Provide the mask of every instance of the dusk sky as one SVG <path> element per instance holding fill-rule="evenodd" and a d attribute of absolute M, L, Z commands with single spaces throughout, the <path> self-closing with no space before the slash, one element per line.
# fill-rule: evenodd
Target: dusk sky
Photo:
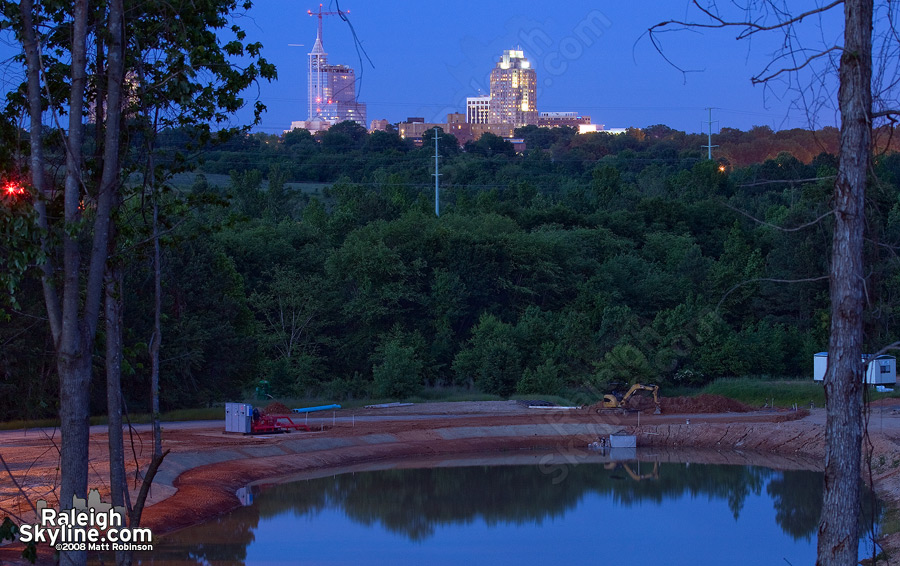
<path fill-rule="evenodd" d="M 648 0 L 629 2 L 605 0 L 550 3 L 533 0 L 486 2 L 400 0 L 382 3 L 342 0 L 339 8 L 350 11 L 349 18 L 374 67 L 358 57 L 349 26 L 336 16 L 324 17 L 324 44 L 330 63 L 350 65 L 361 79 L 359 100 L 368 104 L 368 120 L 383 118 L 395 123 L 409 116 L 423 117 L 428 121 L 443 121 L 448 112 L 464 112 L 466 97 L 489 92 L 488 75 L 504 49 L 521 48 L 538 73 L 538 111 L 574 111 L 610 128 L 647 126 L 661 123 L 687 132 L 705 131 L 706 107 L 713 106 L 714 129 L 732 127 L 746 130 L 757 124 L 779 129 L 811 126 L 806 112 L 791 107 L 798 95 L 781 83 L 768 90 L 751 84 L 751 77 L 763 70 L 784 36 L 759 36 L 750 41 L 735 41 L 738 29 L 672 32 L 663 36 L 666 56 L 685 68 L 699 71 L 684 75 L 666 62 L 644 34 L 648 27 L 667 19 L 701 19 L 686 0 Z M 293 0 L 257 0 L 253 9 L 239 21 L 253 40 L 263 41 L 265 57 L 277 66 L 279 81 L 261 85 L 258 96 L 269 109 L 257 130 L 278 134 L 294 120 L 306 120 L 306 57 L 315 39 L 317 19 L 306 14 L 308 9 L 318 9 L 318 3 Z M 840 43 L 840 10 L 834 17 L 803 22 L 806 47 Z M 834 109 L 816 111 L 817 125 L 835 125 Z M 325 9 L 338 9 L 333 0 L 324 2 Z"/>

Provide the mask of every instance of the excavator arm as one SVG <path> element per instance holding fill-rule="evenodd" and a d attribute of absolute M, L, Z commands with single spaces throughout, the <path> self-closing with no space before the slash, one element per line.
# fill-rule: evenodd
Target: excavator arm
<path fill-rule="evenodd" d="M 624 404 L 638 391 L 644 390 L 645 391 L 651 391 L 653 396 L 654 403 L 658 406 L 659 402 L 658 395 L 659 387 L 655 385 L 650 386 L 641 384 L 634 384 L 629 390 L 623 397 L 619 404 Z"/>
<path fill-rule="evenodd" d="M 605 394 L 603 400 L 603 408 L 609 409 L 624 408 L 631 397 L 638 391 L 648 391 L 652 392 L 654 403 L 656 407 L 655 413 L 660 414 L 660 405 L 658 393 L 660 387 L 656 385 L 652 385 L 634 384 L 623 396 L 619 397 L 613 394 Z"/>

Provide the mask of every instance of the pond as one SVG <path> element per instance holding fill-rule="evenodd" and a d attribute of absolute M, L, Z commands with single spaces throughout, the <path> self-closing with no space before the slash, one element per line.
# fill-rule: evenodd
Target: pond
<path fill-rule="evenodd" d="M 136 554 L 143 565 L 376 565 L 414 564 L 467 566 L 517 564 L 656 564 L 679 565 L 716 564 L 815 564 L 817 524 L 822 504 L 822 473 L 801 470 L 777 471 L 762 467 L 641 461 L 612 461 L 601 457 L 577 460 L 564 454 L 532 454 L 485 459 L 484 455 L 444 462 L 442 467 L 396 469 L 399 464 L 381 463 L 386 469 L 347 473 L 254 487 L 240 494 L 250 504 L 207 523 L 156 540 L 153 554 Z M 871 525 L 874 504 L 868 503 L 860 512 L 860 525 Z"/>

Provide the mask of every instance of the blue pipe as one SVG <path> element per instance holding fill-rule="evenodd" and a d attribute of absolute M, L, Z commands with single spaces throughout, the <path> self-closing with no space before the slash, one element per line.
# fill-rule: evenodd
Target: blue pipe
<path fill-rule="evenodd" d="M 304 408 L 296 408 L 292 410 L 295 413 L 306 413 L 325 410 L 332 409 L 339 409 L 342 407 L 337 404 L 333 404 L 329 405 Z"/>

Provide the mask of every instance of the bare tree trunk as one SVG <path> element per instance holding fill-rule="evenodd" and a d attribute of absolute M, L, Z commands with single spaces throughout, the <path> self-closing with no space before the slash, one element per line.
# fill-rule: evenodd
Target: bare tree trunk
<path fill-rule="evenodd" d="M 824 566 L 850 566 L 858 563 L 858 533 L 857 514 L 860 503 L 859 487 L 861 466 L 863 366 L 862 362 L 864 289 L 863 270 L 864 204 L 871 145 L 871 89 L 873 0 L 848 0 L 844 3 L 845 21 L 845 42 L 841 60 L 839 100 L 842 121 L 839 171 L 834 193 L 835 222 L 831 266 L 831 330 L 829 344 L 829 363 L 825 379 L 827 416 L 826 431 L 826 461 L 823 509 L 819 530 L 817 564 Z"/>
<path fill-rule="evenodd" d="M 152 417 L 154 441 L 154 457 L 161 457 L 162 453 L 159 396 L 159 355 L 161 343 L 161 314 L 162 302 L 161 279 L 161 261 L 159 235 L 159 211 L 158 196 L 156 192 L 152 153 L 149 157 L 150 179 L 150 186 L 153 193 L 153 259 L 154 281 L 154 326 L 151 344 L 151 391 Z"/>
<path fill-rule="evenodd" d="M 120 266 L 115 266 L 110 269 L 106 285 L 106 330 L 107 336 L 106 357 L 107 399 L 110 470 L 111 503 L 115 506 L 125 506 L 125 497 L 126 481 L 124 463 L 124 444 L 122 424 L 121 365 L 123 348 L 122 333 L 122 323 L 124 302 L 122 294 L 122 270 Z"/>
<path fill-rule="evenodd" d="M 126 508 L 126 497 L 125 492 L 127 488 L 124 461 L 125 457 L 123 433 L 123 414 L 121 388 L 121 368 L 123 348 L 122 327 L 124 305 L 123 288 L 123 271 L 121 265 L 117 263 L 110 268 L 106 282 L 105 310 L 106 336 L 106 369 L 107 391 L 108 435 L 110 486 L 110 503 L 114 506 Z M 116 551 L 116 563 L 122 566 L 127 558 L 124 552 Z"/>
<path fill-rule="evenodd" d="M 80 241 L 77 234 L 65 229 L 62 236 L 63 246 L 63 284 L 61 337 L 57 346 L 57 364 L 60 382 L 61 460 L 60 506 L 65 509 L 71 508 L 74 496 L 86 497 L 89 450 L 89 394 L 93 339 L 93 332 L 96 328 L 96 317 L 92 328 L 81 315 L 82 298 Z M 86 69 L 87 0 L 77 0 L 74 4 L 72 35 L 72 52 L 69 129 L 66 144 L 66 171 L 64 195 L 64 214 L 66 226 L 74 226 L 81 220 L 83 115 Z M 61 564 L 86 564 L 85 552 L 64 552 L 61 556 Z M 87 293 L 96 293 L 95 298 L 99 300 L 99 289 L 86 289 Z M 106 245 L 101 251 L 105 255 Z"/>
<path fill-rule="evenodd" d="M 86 498 L 89 451 L 89 395 L 94 331 L 97 323 L 96 314 L 93 321 L 81 317 L 82 291 L 80 272 L 81 258 L 79 237 L 70 230 L 64 230 L 62 235 L 63 247 L 63 286 L 61 335 L 57 345 L 57 363 L 60 385 L 61 480 L 60 487 L 60 506 L 64 509 L 72 508 L 74 496 Z M 87 0 L 79 0 L 74 3 L 69 129 L 66 145 L 66 173 L 64 195 L 64 214 L 66 227 L 73 226 L 81 220 L 83 111 L 86 71 Z M 86 552 L 62 552 L 60 558 L 61 564 L 86 565 Z M 100 288 L 86 290 L 85 300 L 99 300 Z M 105 242 L 101 253 L 106 254 Z"/>
<path fill-rule="evenodd" d="M 125 456 L 122 424 L 123 404 L 121 389 L 121 365 L 123 354 L 123 338 L 122 333 L 124 304 L 123 285 L 124 275 L 121 261 L 114 261 L 109 268 L 106 296 L 107 354 L 107 387 L 108 435 L 111 499 L 112 505 L 125 507 L 128 499 L 124 462 Z M 116 191 L 120 176 L 119 167 L 119 144 L 122 114 L 124 79 L 124 15 L 123 0 L 110 1 L 108 28 L 110 37 L 108 55 L 108 73 L 106 89 L 109 121 L 105 126 L 103 164 L 100 185 L 102 193 L 115 193 L 115 198 L 109 198 L 116 209 L 121 203 L 121 195 Z M 116 228 L 110 215 L 109 255 L 115 254 Z M 131 552 L 116 551 L 116 563 L 121 566 L 131 563 Z M 98 96 L 97 107 L 98 117 L 102 115 L 102 101 Z"/>

